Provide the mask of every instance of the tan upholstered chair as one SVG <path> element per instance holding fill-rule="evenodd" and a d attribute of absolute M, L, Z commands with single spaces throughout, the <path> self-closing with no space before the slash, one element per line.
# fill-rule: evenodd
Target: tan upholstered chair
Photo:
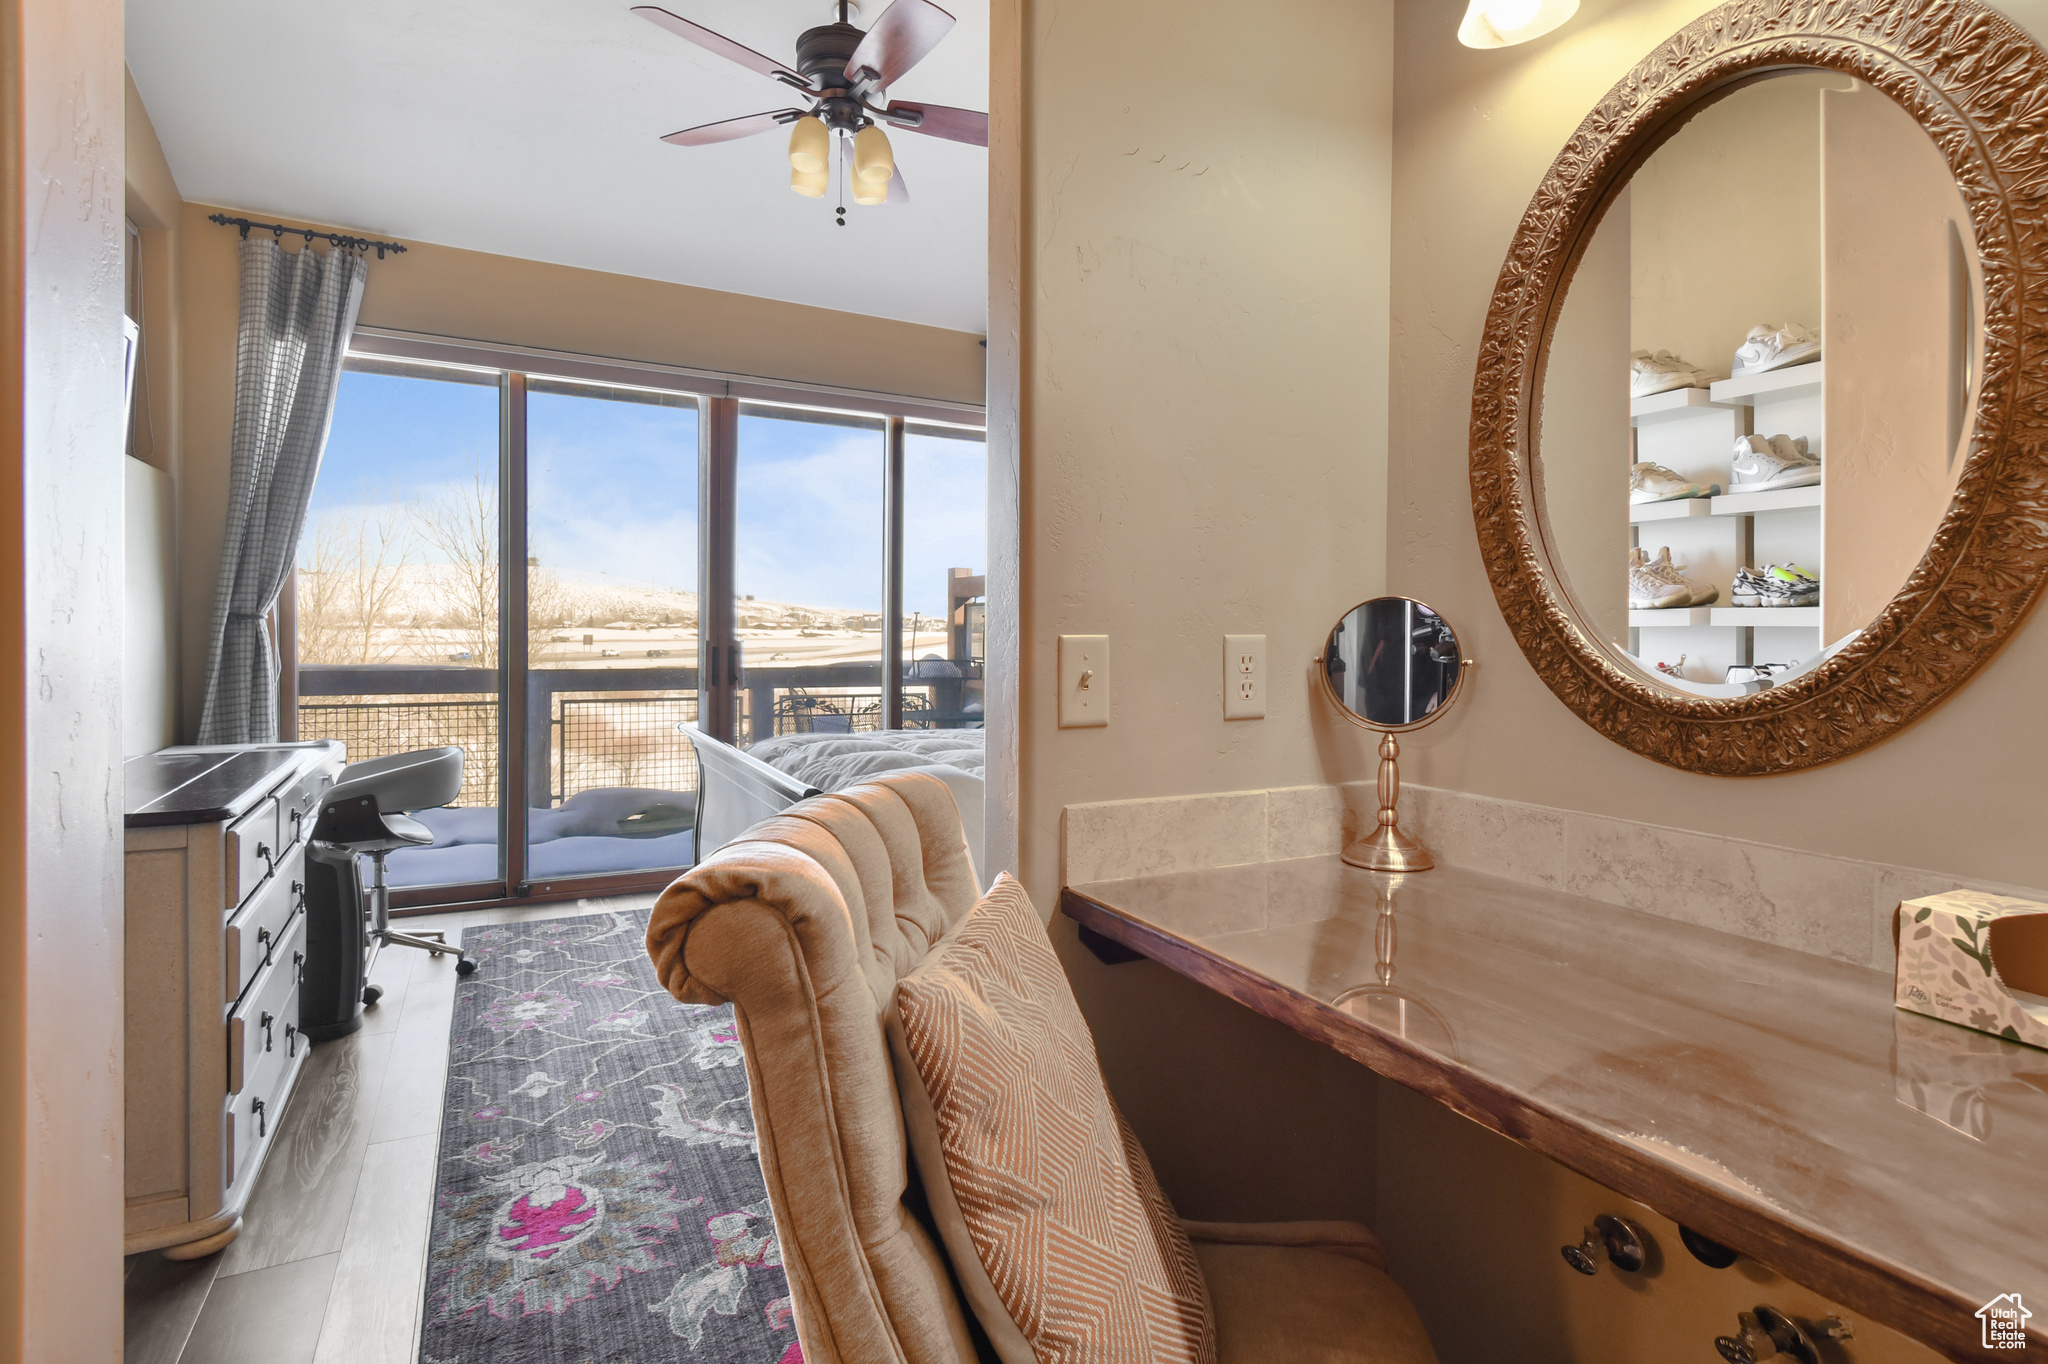
<path fill-rule="evenodd" d="M 761 1159 L 808 1364 L 972 1364 L 975 1358 L 965 1311 L 942 1252 L 904 1202 L 909 1176 L 905 1130 L 883 1026 L 897 981 L 978 899 L 956 807 L 946 785 L 926 775 L 902 774 L 801 802 L 714 853 L 663 893 L 651 919 L 647 945 L 663 983 L 684 1002 L 734 1004 L 748 1070 Z M 1369 1230 L 1346 1223 L 1187 1224 L 1214 1303 L 1221 1364 L 1415 1364 L 1435 1360 L 1413 1309 L 1385 1272 L 1384 1257 Z"/>

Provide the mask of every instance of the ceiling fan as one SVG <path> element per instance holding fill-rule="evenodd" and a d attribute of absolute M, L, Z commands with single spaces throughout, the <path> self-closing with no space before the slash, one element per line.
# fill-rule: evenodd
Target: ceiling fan
<path fill-rule="evenodd" d="M 660 140 L 679 146 L 695 146 L 740 139 L 790 124 L 791 189 L 809 198 L 823 198 L 829 189 L 833 142 L 839 143 L 842 188 L 860 205 L 908 202 L 908 193 L 882 124 L 968 144 L 987 147 L 988 114 L 940 105 L 888 100 L 888 88 L 926 56 L 956 23 L 953 16 L 928 0 L 894 0 L 866 32 L 848 21 L 849 0 L 839 0 L 837 22 L 806 30 L 797 40 L 794 67 L 766 56 L 655 5 L 635 6 L 633 12 L 670 32 L 800 92 L 807 107 L 782 109 L 701 125 L 668 134 Z M 845 225 L 843 204 L 838 223 Z"/>

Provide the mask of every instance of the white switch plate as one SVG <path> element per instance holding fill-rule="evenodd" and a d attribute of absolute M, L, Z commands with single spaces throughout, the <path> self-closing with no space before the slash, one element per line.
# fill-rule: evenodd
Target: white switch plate
<path fill-rule="evenodd" d="M 1223 712 L 1225 720 L 1261 718 L 1265 717 L 1266 687 L 1265 649 L 1266 641 L 1264 635 L 1225 635 L 1224 646 Z"/>
<path fill-rule="evenodd" d="M 1105 635 L 1060 635 L 1058 639 L 1058 727 L 1063 728 L 1107 726 L 1109 720 L 1110 694 L 1109 637 Z"/>

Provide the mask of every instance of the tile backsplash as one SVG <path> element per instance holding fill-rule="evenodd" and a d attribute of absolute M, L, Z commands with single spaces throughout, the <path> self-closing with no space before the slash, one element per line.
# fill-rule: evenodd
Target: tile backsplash
<path fill-rule="evenodd" d="M 1886 971 L 1892 967 L 1891 913 L 1902 900 L 1958 888 L 2047 899 L 2039 890 L 1429 787 L 1405 785 L 1401 827 L 1427 845 L 1437 861 Z M 1335 853 L 1347 837 L 1375 819 L 1377 800 L 1371 783 L 1353 783 L 1094 803 L 1066 807 L 1062 829 L 1062 880 L 1072 884 Z"/>

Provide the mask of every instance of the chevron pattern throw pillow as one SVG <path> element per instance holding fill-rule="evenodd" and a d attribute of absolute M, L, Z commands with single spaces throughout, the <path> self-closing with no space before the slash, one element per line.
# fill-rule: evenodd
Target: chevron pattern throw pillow
<path fill-rule="evenodd" d="M 1215 1331 L 1207 1289 L 1187 1236 L 1104 1085 L 1092 1038 L 1036 912 L 1018 882 L 1005 875 L 899 984 L 894 1042 L 920 1171 L 967 1294 L 1005 1361 L 1020 1357 L 1053 1364 L 1215 1364 Z M 992 1320 L 993 1297 L 1009 1320 Z"/>

